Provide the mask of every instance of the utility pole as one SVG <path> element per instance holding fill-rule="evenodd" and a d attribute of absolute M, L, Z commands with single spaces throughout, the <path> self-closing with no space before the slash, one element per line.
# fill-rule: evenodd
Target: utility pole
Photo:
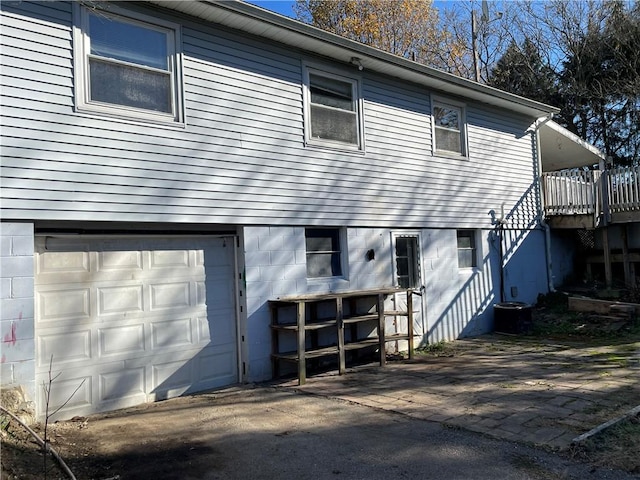
<path fill-rule="evenodd" d="M 477 27 L 477 20 L 475 11 L 472 7 L 471 12 L 472 41 L 473 62 L 474 68 L 475 81 L 479 83 L 480 81 L 480 74 L 479 59 L 477 45 L 477 38 L 478 34 Z"/>
<path fill-rule="evenodd" d="M 480 74 L 479 55 L 477 43 L 478 33 L 478 21 L 475 10 L 472 2 L 471 17 L 472 41 L 472 46 L 474 70 L 475 81 L 479 83 L 480 81 Z M 503 15 L 502 12 L 498 12 L 494 19 L 490 20 L 489 15 L 489 9 L 487 0 L 482 0 L 481 5 L 482 15 L 481 13 L 480 21 L 487 25 L 493 21 L 501 19 Z M 486 39 L 486 30 L 485 32 L 485 41 Z"/>

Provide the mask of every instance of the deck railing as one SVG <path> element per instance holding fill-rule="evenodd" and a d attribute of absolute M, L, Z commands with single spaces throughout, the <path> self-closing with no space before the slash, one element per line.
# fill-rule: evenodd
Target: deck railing
<path fill-rule="evenodd" d="M 572 169 L 554 172 L 543 173 L 543 186 L 545 206 L 545 214 L 550 215 L 589 214 L 596 214 L 600 196 L 598 188 L 601 171 Z"/>
<path fill-rule="evenodd" d="M 567 215 L 592 214 L 596 219 L 606 211 L 608 215 L 612 213 L 635 211 L 640 211 L 640 165 L 629 167 L 616 167 L 608 170 L 604 173 L 598 170 L 573 169 L 553 172 L 547 172 L 543 174 L 543 186 L 544 206 L 546 215 Z"/>
<path fill-rule="evenodd" d="M 621 212 L 626 212 L 640 210 L 640 166 L 633 166 L 631 167 L 617 167 L 607 171 L 607 183 L 609 203 L 610 209 L 612 213 Z"/>

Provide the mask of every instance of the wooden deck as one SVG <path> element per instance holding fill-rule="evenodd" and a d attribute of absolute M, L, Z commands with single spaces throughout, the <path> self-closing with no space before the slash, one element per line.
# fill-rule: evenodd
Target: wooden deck
<path fill-rule="evenodd" d="M 612 263 L 622 263 L 624 275 L 624 283 L 634 289 L 638 283 L 636 275 L 636 265 L 640 260 L 638 252 L 630 251 L 629 246 L 628 229 L 630 223 L 640 223 L 640 165 L 602 170 L 593 170 L 575 169 L 544 173 L 542 179 L 544 208 L 547 221 L 552 228 L 569 229 L 599 229 L 602 241 L 602 255 L 592 255 L 585 259 L 588 273 L 593 265 L 604 264 L 605 281 L 607 286 L 611 287 L 613 283 Z M 618 242 L 622 245 L 622 253 L 613 253 L 609 245 L 609 226 L 620 225 Z"/>
<path fill-rule="evenodd" d="M 551 226 L 557 228 L 596 228 L 615 223 L 640 222 L 640 166 L 618 167 L 604 171 L 594 170 L 575 169 L 544 173 L 542 178 L 545 214 Z"/>

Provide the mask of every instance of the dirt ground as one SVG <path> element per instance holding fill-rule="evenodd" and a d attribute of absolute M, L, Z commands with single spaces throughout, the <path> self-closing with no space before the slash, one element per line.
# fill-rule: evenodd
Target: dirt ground
<path fill-rule="evenodd" d="M 54 423 L 51 427 L 52 444 L 66 461 L 78 480 L 166 479 L 171 480 L 210 479 L 217 480 L 240 479 L 265 480 L 292 478 L 304 480 L 347 479 L 387 480 L 391 478 L 449 479 L 578 480 L 631 480 L 638 477 L 605 468 L 598 468 L 549 452 L 513 442 L 497 440 L 478 434 L 334 399 L 302 394 L 289 390 L 262 386 L 258 388 L 246 387 L 185 397 L 74 421 Z M 14 427 L 10 427 L 2 443 L 3 479 L 67 479 L 50 460 L 47 475 L 43 474 L 42 459 L 28 438 L 21 436 Z"/>

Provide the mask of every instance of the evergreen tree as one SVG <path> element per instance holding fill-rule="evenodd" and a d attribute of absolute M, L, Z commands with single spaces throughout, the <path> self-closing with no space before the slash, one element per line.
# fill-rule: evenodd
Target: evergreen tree
<path fill-rule="evenodd" d="M 550 104 L 558 103 L 557 75 L 551 67 L 544 62 L 535 44 L 526 38 L 521 48 L 513 41 L 504 54 L 497 62 L 491 73 L 488 84 L 494 87 L 531 99 Z"/>

